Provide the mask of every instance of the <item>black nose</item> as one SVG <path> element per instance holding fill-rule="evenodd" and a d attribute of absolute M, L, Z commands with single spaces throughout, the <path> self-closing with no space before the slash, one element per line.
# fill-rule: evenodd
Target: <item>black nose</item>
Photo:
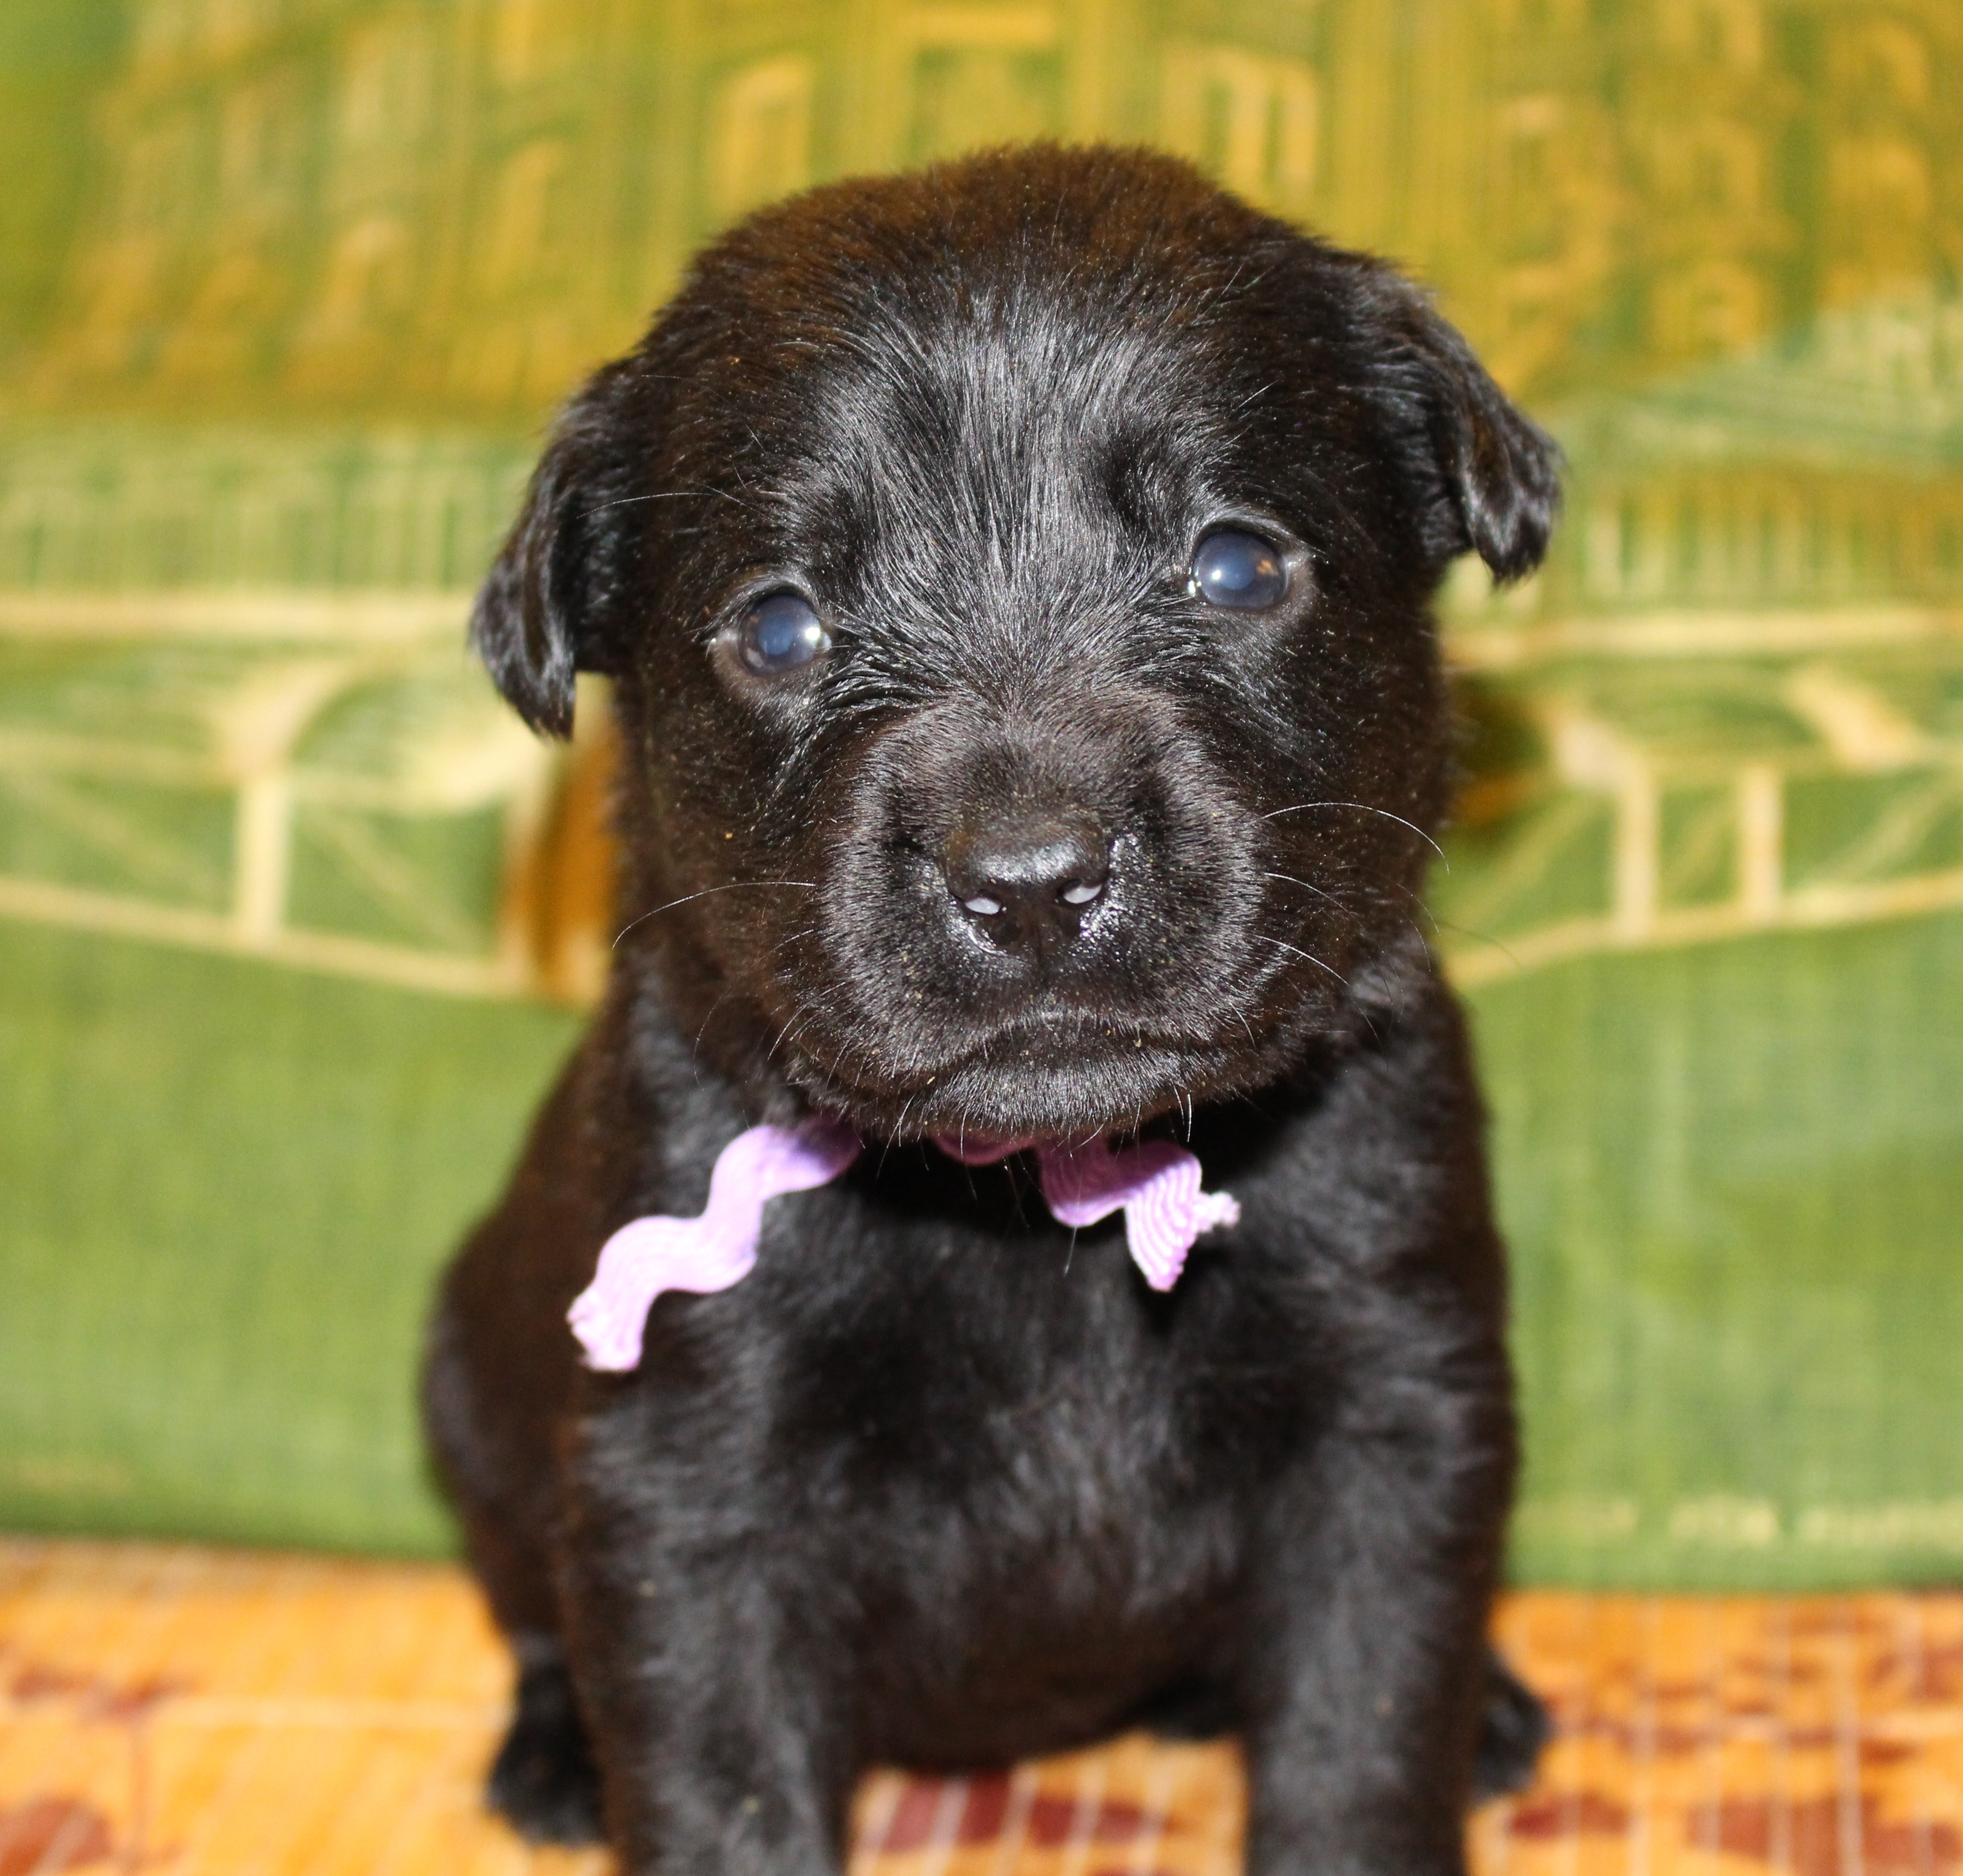
<path fill-rule="evenodd" d="M 950 895 L 963 913 L 1000 948 L 1007 951 L 1039 952 L 1074 938 L 1082 919 L 1104 897 L 1110 874 L 1110 843 L 1094 822 L 1081 817 L 1048 813 L 1030 815 L 1004 815 L 972 821 L 958 828 L 946 844 L 943 867 Z"/>

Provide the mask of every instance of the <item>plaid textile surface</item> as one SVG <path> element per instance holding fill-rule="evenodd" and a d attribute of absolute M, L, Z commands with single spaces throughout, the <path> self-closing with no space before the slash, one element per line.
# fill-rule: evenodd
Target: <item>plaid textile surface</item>
<path fill-rule="evenodd" d="M 607 1876 L 606 1854 L 530 1847 L 482 1806 L 482 1773 L 508 1716 L 508 1663 L 466 1578 L 451 1566 L 18 1538 L 0 1542 L 0 1873 L 43 1876 L 94 1866 L 217 1876 Z M 1963 1597 L 1904 1592 L 1808 1598 L 1688 1597 L 1539 1590 L 1502 1598 L 1495 1631 L 1509 1657 L 1548 1698 L 1559 1728 L 1532 1788 L 1475 1810 L 1467 1830 L 1473 1876 L 1955 1876 L 1963 1866 Z M 852 1823 L 848 1876 L 1236 1876 L 1243 1868 L 1244 1783 L 1233 1743 L 1177 1743 L 1132 1733 L 1087 1750 L 953 1778 L 876 1769 L 861 1783 Z"/>
<path fill-rule="evenodd" d="M 1963 1460 L 1954 1370 L 1963 1316 L 1963 13 L 1943 0 L 757 0 L 717 9 L 601 0 L 10 0 L 0 23 L 0 1519 L 20 1526 L 441 1552 L 452 1539 L 425 1480 L 409 1403 L 420 1317 L 434 1271 L 500 1174 L 604 965 L 608 929 L 604 715 L 590 696 L 570 753 L 533 743 L 461 654 L 461 621 L 554 400 L 644 321 L 702 237 L 806 181 L 1033 134 L 1155 140 L 1279 212 L 1405 258 L 1571 455 L 1568 517 L 1548 568 L 1508 595 L 1467 568 L 1443 607 L 1466 725 L 1465 786 L 1425 917 L 1475 1010 L 1516 1279 L 1529 1458 L 1513 1557 L 1520 1580 L 1585 1585 L 1804 1587 L 1950 1579 L 1963 1571 Z"/>

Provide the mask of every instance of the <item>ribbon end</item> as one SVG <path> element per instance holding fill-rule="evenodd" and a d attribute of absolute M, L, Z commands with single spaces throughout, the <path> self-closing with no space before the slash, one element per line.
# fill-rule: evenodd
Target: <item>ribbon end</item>
<path fill-rule="evenodd" d="M 581 1364 L 591 1372 L 607 1373 L 629 1372 L 639 1365 L 642 1353 L 642 1337 L 638 1330 L 626 1336 L 604 1308 L 595 1308 L 591 1290 L 582 1293 L 568 1312 L 567 1321 L 581 1349 Z"/>
<path fill-rule="evenodd" d="M 620 1374 L 633 1372 L 640 1365 L 638 1350 L 629 1355 L 600 1350 L 584 1346 L 581 1363 L 588 1372 L 602 1374 Z"/>
<path fill-rule="evenodd" d="M 1241 1208 L 1237 1199 L 1228 1192 L 1202 1194 L 1202 1204 L 1206 1209 L 1200 1226 L 1201 1232 L 1213 1229 L 1231 1228 L 1241 1221 Z"/>

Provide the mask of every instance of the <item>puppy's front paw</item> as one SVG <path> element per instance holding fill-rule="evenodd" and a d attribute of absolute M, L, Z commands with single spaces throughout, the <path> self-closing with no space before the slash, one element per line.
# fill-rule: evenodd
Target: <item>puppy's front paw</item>
<path fill-rule="evenodd" d="M 487 1794 L 489 1804 L 531 1842 L 574 1845 L 593 1844 L 604 1840 L 599 1770 L 575 1704 L 569 1677 L 562 1663 L 556 1660 L 526 1666 L 520 1673 L 514 1718 L 488 1775 Z"/>

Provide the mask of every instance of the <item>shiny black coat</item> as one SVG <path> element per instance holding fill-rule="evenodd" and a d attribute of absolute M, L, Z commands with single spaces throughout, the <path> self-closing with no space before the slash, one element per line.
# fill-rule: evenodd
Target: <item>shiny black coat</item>
<path fill-rule="evenodd" d="M 537 727 L 568 728 L 577 668 L 611 674 L 620 733 L 624 933 L 604 1007 L 540 1116 L 509 1192 L 450 1273 L 434 1327 L 424 1394 L 431 1436 L 521 1684 L 492 1797 L 535 1835 L 608 1834 L 630 1871 L 831 1871 L 854 1778 L 872 1761 L 970 1766 L 1077 1743 L 1129 1723 L 1238 1728 L 1247 1742 L 1254 1871 L 1459 1871 L 1465 1803 L 1530 1766 L 1541 1723 L 1484 1644 L 1515 1458 L 1503 1284 L 1465 1031 L 1411 917 L 1447 785 L 1449 728 L 1427 601 L 1449 558 L 1470 549 L 1507 578 L 1538 562 L 1555 505 L 1555 456 L 1416 292 L 1385 268 L 1267 220 L 1161 156 L 1037 149 L 817 192 L 754 219 L 710 249 L 638 351 L 600 373 L 566 413 L 477 610 L 475 639 L 505 693 Z M 700 1211 L 715 1155 L 745 1125 L 815 1112 L 849 1119 L 873 1147 L 836 1186 L 772 1202 L 757 1270 L 722 1295 L 661 1298 L 632 1375 L 585 1374 L 564 1318 L 607 1234 L 637 1215 Z M 956 1129 L 1000 1138 L 1176 1132 L 1243 1208 L 1161 1297 L 1131 1267 L 1117 1221 L 1074 1237 L 1048 1219 L 1026 1163 L 971 1171 L 929 1144 Z M 1109 872 L 1090 912 L 1036 939 L 978 919 L 952 882 L 976 845 L 1035 853 L 1062 828 Z M 1186 578 L 1197 541 L 1226 526 L 1272 540 L 1292 570 L 1286 600 L 1258 616 L 1211 608 Z M 830 650 L 789 676 L 759 677 L 737 655 L 747 607 L 780 590 L 809 597 Z"/>

